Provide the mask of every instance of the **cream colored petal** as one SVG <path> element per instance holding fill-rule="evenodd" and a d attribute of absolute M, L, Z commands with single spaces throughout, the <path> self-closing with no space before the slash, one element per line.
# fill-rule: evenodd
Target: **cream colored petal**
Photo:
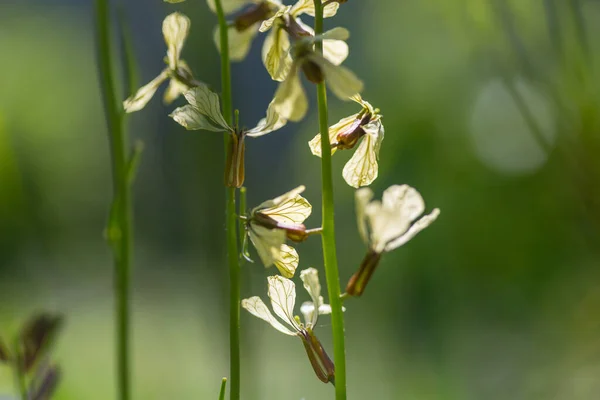
<path fill-rule="evenodd" d="M 293 247 L 283 244 L 280 249 L 281 257 L 273 262 L 283 277 L 292 278 L 294 275 L 299 263 L 299 257 L 297 251 Z"/>
<path fill-rule="evenodd" d="M 250 239 L 254 246 L 261 260 L 265 267 L 269 267 L 273 265 L 276 260 L 280 260 L 282 256 L 281 253 L 281 248 L 285 241 L 286 235 L 285 230 L 275 229 L 270 229 L 254 224 L 250 224 L 250 228 L 248 232 Z"/>
<path fill-rule="evenodd" d="M 241 32 L 240 32 L 233 26 L 228 28 L 229 40 L 228 42 L 229 46 L 230 61 L 242 61 L 246 57 L 250 50 L 253 40 L 258 33 L 257 29 L 257 25 L 255 25 Z M 214 28 L 213 39 L 217 49 L 220 53 L 220 35 L 218 26 Z"/>
<path fill-rule="evenodd" d="M 260 211 L 272 209 L 277 207 L 281 204 L 295 198 L 300 194 L 306 189 L 304 185 L 300 185 L 294 189 L 287 192 L 273 199 L 266 201 L 262 203 L 257 207 L 252 210 L 252 214 L 253 213 Z"/>
<path fill-rule="evenodd" d="M 364 187 L 359 189 L 355 193 L 355 206 L 357 218 L 357 223 L 359 232 L 364 242 L 369 245 L 370 243 L 369 232 L 368 228 L 366 212 L 365 211 L 367 206 L 374 196 L 373 191 L 369 188 Z"/>
<path fill-rule="evenodd" d="M 393 212 L 400 213 L 411 222 L 413 221 L 425 211 L 425 204 L 423 198 L 417 190 L 407 185 L 393 185 L 384 191 L 382 198 L 383 207 Z"/>
<path fill-rule="evenodd" d="M 349 53 L 348 45 L 344 41 L 340 40 L 323 40 L 323 50 L 325 58 L 335 65 L 340 65 L 347 57 Z"/>
<path fill-rule="evenodd" d="M 308 58 L 320 66 L 326 78 L 327 86 L 336 96 L 342 100 L 349 100 L 354 95 L 362 91 L 363 87 L 363 82 L 357 78 L 353 72 L 346 68 L 340 65 L 336 66 L 321 55 L 315 52 L 310 54 Z"/>
<path fill-rule="evenodd" d="M 385 247 L 385 251 L 390 251 L 395 249 L 403 245 L 414 237 L 418 233 L 427 227 L 436 220 L 439 215 L 440 211 L 436 208 L 429 214 L 423 217 L 416 222 L 410 227 L 406 233 L 396 239 L 389 242 Z"/>
<path fill-rule="evenodd" d="M 294 195 L 296 196 L 290 197 L 274 206 L 268 208 L 264 208 L 260 210 L 261 213 L 269 216 L 279 222 L 283 223 L 302 224 L 310 215 L 312 210 L 312 206 L 305 198 L 298 194 Z"/>
<path fill-rule="evenodd" d="M 293 61 L 289 53 L 290 43 L 288 34 L 281 27 L 277 26 L 266 37 L 262 50 L 262 59 L 265 67 L 273 79 L 277 81 L 283 81 L 290 71 Z"/>
<path fill-rule="evenodd" d="M 277 11 L 272 17 L 262 22 L 262 23 L 259 29 L 260 32 L 265 32 L 269 30 L 273 25 L 276 21 L 279 18 L 289 13 L 291 8 L 291 6 L 285 6 Z"/>
<path fill-rule="evenodd" d="M 337 135 L 342 131 L 343 131 L 353 124 L 359 114 L 355 114 L 348 117 L 343 118 L 335 124 L 329 127 L 329 139 L 331 145 L 337 142 Z M 319 133 L 309 142 L 309 146 L 313 155 L 321 157 L 321 134 Z M 331 154 L 334 154 L 337 149 L 336 147 L 332 147 Z"/>
<path fill-rule="evenodd" d="M 225 14 L 229 14 L 243 7 L 248 4 L 257 3 L 261 1 L 253 0 L 222 0 L 221 3 Z M 216 14 L 216 7 L 215 0 L 207 0 L 208 5 L 211 10 Z"/>
<path fill-rule="evenodd" d="M 281 117 L 294 122 L 300 121 L 306 114 L 308 107 L 308 101 L 307 97 L 296 70 L 295 65 L 292 65 L 287 77 L 284 81 L 279 84 L 274 96 L 274 106 Z"/>
<path fill-rule="evenodd" d="M 205 85 L 199 85 L 186 92 L 184 95 L 188 102 L 210 121 L 215 126 L 223 129 L 224 130 L 233 130 L 227 123 L 221 113 L 220 109 L 219 96 L 213 92 Z"/>
<path fill-rule="evenodd" d="M 296 333 L 291 331 L 282 324 L 273 316 L 268 308 L 259 296 L 255 296 L 250 298 L 241 300 L 241 306 L 253 315 L 267 322 L 276 329 L 284 334 L 292 336 L 296 336 Z"/>
<path fill-rule="evenodd" d="M 167 105 L 171 104 L 175 100 L 189 89 L 189 87 L 175 79 L 171 79 L 163 97 L 163 103 Z"/>
<path fill-rule="evenodd" d="M 184 2 L 185 1 L 187 0 L 164 0 L 164 2 L 175 4 Z"/>
<path fill-rule="evenodd" d="M 346 182 L 351 186 L 357 188 L 369 185 L 378 177 L 378 166 L 376 148 L 376 138 L 367 134 L 363 138 L 360 144 L 349 161 L 346 163 L 342 174 Z"/>
<path fill-rule="evenodd" d="M 294 282 L 281 276 L 271 276 L 267 278 L 268 280 L 268 295 L 271 300 L 273 310 L 276 315 L 283 320 L 289 323 L 295 330 L 299 331 L 300 327 L 294 317 L 294 308 L 296 296 L 295 286 Z"/>
<path fill-rule="evenodd" d="M 292 7 L 291 14 L 296 17 L 302 14 L 307 14 L 313 17 L 315 16 L 314 0 L 298 0 L 296 4 Z M 323 12 L 323 16 L 326 18 L 334 16 L 336 14 L 340 4 L 336 2 L 332 2 L 325 6 Z"/>
<path fill-rule="evenodd" d="M 132 96 L 126 99 L 123 103 L 124 110 L 129 113 L 141 110 L 148 103 L 155 93 L 160 85 L 168 78 L 168 71 L 164 70 L 160 75 L 155 78 L 150 82 L 142 87 Z"/>
<path fill-rule="evenodd" d="M 228 131 L 222 128 L 214 126 L 207 118 L 191 105 L 185 105 L 174 110 L 169 116 L 182 126 L 188 130 L 203 130 L 217 132 Z"/>
<path fill-rule="evenodd" d="M 191 22 L 189 18 L 181 13 L 176 12 L 167 16 L 164 20 L 162 29 L 165 41 L 167 45 L 167 56 L 169 63 L 169 67 L 173 70 L 177 68 L 177 63 L 180 57 L 180 54 L 190 29 Z"/>
<path fill-rule="evenodd" d="M 321 286 L 319 281 L 318 272 L 315 268 L 309 268 L 300 272 L 300 276 L 304 287 L 311 297 L 313 305 L 318 308 L 322 302 L 321 293 Z M 313 312 L 310 319 L 305 320 L 306 325 L 315 326 L 318 318 L 318 313 Z"/>
<path fill-rule="evenodd" d="M 272 132 L 281 128 L 287 124 L 287 120 L 279 115 L 272 101 L 269 105 L 267 110 L 266 117 L 260 120 L 256 127 L 246 132 L 246 135 L 252 137 L 258 137 Z"/>
<path fill-rule="evenodd" d="M 314 37 L 317 40 L 340 40 L 344 41 L 349 39 L 350 35 L 349 31 L 345 28 L 341 27 L 335 27 L 330 30 L 326 31 L 320 35 Z"/>

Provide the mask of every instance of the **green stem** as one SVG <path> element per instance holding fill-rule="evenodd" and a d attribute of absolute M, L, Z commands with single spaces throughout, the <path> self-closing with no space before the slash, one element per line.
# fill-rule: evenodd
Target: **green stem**
<path fill-rule="evenodd" d="M 340 294 L 339 276 L 336 249 L 334 213 L 334 199 L 330 142 L 328 134 L 328 109 L 325 83 L 323 82 L 317 85 L 317 93 L 319 117 L 319 127 L 321 134 L 322 158 L 322 230 L 322 242 L 327 285 L 329 299 L 332 309 L 332 324 L 334 351 L 335 377 L 335 384 L 336 400 L 346 400 L 346 370 L 344 324 Z M 323 12 L 321 0 L 314 0 L 315 10 L 315 36 L 323 33 Z M 322 42 L 316 42 L 317 51 L 323 52 Z"/>
<path fill-rule="evenodd" d="M 237 223 L 235 201 L 236 188 L 227 188 L 227 210 L 226 214 L 227 246 L 230 286 L 230 400 L 240 400 L 240 274 L 237 229 Z M 228 125 L 232 125 L 232 110 L 231 77 L 228 38 L 228 29 L 221 0 L 215 0 L 217 14 L 219 26 L 219 33 L 221 53 L 221 86 L 222 112 Z M 226 154 L 229 145 L 230 135 L 225 136 L 225 150 Z"/>
<path fill-rule="evenodd" d="M 112 70 L 109 6 L 107 0 L 96 0 L 96 16 L 97 54 L 99 66 L 99 74 L 109 138 L 112 161 L 113 185 L 114 201 L 113 199 L 112 226 L 109 230 L 109 239 L 113 246 L 115 274 L 114 279 L 116 301 L 117 371 L 118 400 L 130 400 L 130 361 L 129 354 L 130 322 L 130 271 L 131 265 L 132 231 L 131 193 L 128 175 L 129 169 L 126 150 L 127 142 L 126 133 L 123 128 L 123 113 L 121 104 L 117 99 L 115 87 L 115 82 Z"/>
<path fill-rule="evenodd" d="M 219 398 L 219 400 L 225 400 L 225 394 L 226 388 L 227 378 L 223 378 L 222 381 L 220 389 Z"/>
<path fill-rule="evenodd" d="M 13 366 L 16 385 L 19 393 L 19 400 L 28 400 L 29 396 L 24 368 L 24 363 L 23 356 L 24 350 L 20 339 L 15 339 L 14 351 Z"/>

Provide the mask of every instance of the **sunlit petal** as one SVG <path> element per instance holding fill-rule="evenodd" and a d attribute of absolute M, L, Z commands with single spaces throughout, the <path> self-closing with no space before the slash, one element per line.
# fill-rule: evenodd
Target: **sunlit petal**
<path fill-rule="evenodd" d="M 324 57 L 328 60 L 335 65 L 340 65 L 347 57 L 349 53 L 349 48 L 345 41 L 339 40 L 323 40 L 323 47 Z"/>
<path fill-rule="evenodd" d="M 336 96 L 342 100 L 349 100 L 351 96 L 362 91 L 363 87 L 363 82 L 357 78 L 353 72 L 341 65 L 335 65 L 318 53 L 311 53 L 308 57 L 310 60 L 318 64 L 326 77 L 327 85 Z"/>
<path fill-rule="evenodd" d="M 299 194 L 305 190 L 304 186 L 301 186 L 287 193 L 272 200 L 264 202 L 252 211 L 254 212 L 259 212 L 272 218 L 281 223 L 286 223 L 301 224 L 311 213 L 312 207 L 306 199 Z"/>
<path fill-rule="evenodd" d="M 269 267 L 282 258 L 281 252 L 281 248 L 285 241 L 286 235 L 286 231 L 279 229 L 269 229 L 259 225 L 251 223 L 248 233 L 249 237 L 255 248 L 261 260 L 265 267 Z"/>
<path fill-rule="evenodd" d="M 288 322 L 293 327 L 297 330 L 301 329 L 294 317 L 294 308 L 296 295 L 295 284 L 290 280 L 281 276 L 268 276 L 268 295 L 271 300 L 273 310 L 275 314 L 283 320 Z"/>
<path fill-rule="evenodd" d="M 191 105 L 185 105 L 174 110 L 169 116 L 182 126 L 188 130 L 204 130 L 218 132 L 227 131 L 220 127 L 215 126 L 203 115 Z"/>
<path fill-rule="evenodd" d="M 171 104 L 175 100 L 189 89 L 189 87 L 175 79 L 171 79 L 167 88 L 163 96 L 163 103 L 167 105 Z"/>
<path fill-rule="evenodd" d="M 308 107 L 308 101 L 307 97 L 296 70 L 295 66 L 293 65 L 289 72 L 287 77 L 284 81 L 280 83 L 274 97 L 274 105 L 279 114 L 285 119 L 296 122 L 301 120 L 306 114 Z"/>
<path fill-rule="evenodd" d="M 300 272 L 300 277 L 303 283 L 305 289 L 311 297 L 314 306 L 319 307 L 322 301 L 321 294 L 321 286 L 319 281 L 318 272 L 315 268 L 309 268 Z M 315 326 L 318 318 L 318 313 L 313 312 L 310 319 L 304 320 L 308 326 L 309 322 L 311 326 Z"/>
<path fill-rule="evenodd" d="M 359 232 L 364 242 L 368 244 L 370 243 L 368 227 L 367 223 L 367 219 L 365 211 L 366 207 L 372 199 L 374 195 L 372 190 L 369 188 L 359 188 L 355 193 L 355 205 L 356 209 L 357 221 Z"/>
<path fill-rule="evenodd" d="M 250 298 L 241 300 L 241 306 L 248 311 L 253 315 L 267 322 L 279 331 L 283 333 L 292 336 L 297 335 L 282 324 L 273 316 L 268 308 L 264 303 L 258 296 L 255 296 Z"/>
<path fill-rule="evenodd" d="M 229 39 L 228 43 L 229 45 L 229 53 L 231 61 L 242 61 L 246 57 L 250 50 L 253 40 L 258 33 L 257 24 L 240 32 L 233 26 L 229 27 L 228 31 Z M 213 39 L 218 51 L 221 52 L 220 43 L 220 36 L 219 29 L 217 26 L 213 33 Z"/>
<path fill-rule="evenodd" d="M 329 138 L 330 144 L 336 143 L 337 139 L 337 135 L 345 130 L 354 123 L 358 115 L 359 114 L 355 114 L 348 117 L 342 119 L 335 124 L 329 127 Z M 313 155 L 321 157 L 321 134 L 319 133 L 309 142 L 309 146 Z M 336 147 L 332 147 L 331 154 L 334 154 L 337 149 Z"/>
<path fill-rule="evenodd" d="M 266 37 L 262 50 L 262 59 L 265 67 L 273 79 L 277 81 L 283 81 L 290 71 L 293 61 L 289 53 L 290 43 L 288 33 L 282 28 L 277 26 Z"/>
<path fill-rule="evenodd" d="M 163 26 L 162 29 L 165 41 L 167 45 L 167 55 L 169 63 L 169 67 L 173 70 L 177 69 L 177 63 L 180 57 L 181 51 L 190 29 L 191 22 L 189 18 L 181 13 L 176 12 L 167 16 L 163 22 Z"/>
<path fill-rule="evenodd" d="M 202 114 L 207 117 L 212 124 L 224 130 L 233 130 L 227 123 L 221 113 L 220 109 L 219 96 L 213 92 L 205 85 L 200 85 L 193 88 L 185 93 L 185 97 L 189 103 L 193 106 Z"/>
<path fill-rule="evenodd" d="M 298 0 L 296 4 L 292 7 L 291 14 L 296 17 L 302 14 L 307 14 L 313 17 L 315 16 L 314 0 Z M 326 5 L 323 11 L 323 15 L 325 18 L 334 16 L 336 14 L 339 7 L 338 3 L 334 1 Z"/>
<path fill-rule="evenodd" d="M 423 198 L 417 190 L 407 185 L 393 185 L 384 191 L 382 198 L 383 207 L 395 213 L 401 213 L 403 217 L 407 219 L 411 222 L 424 212 L 425 208 L 425 204 Z"/>
<path fill-rule="evenodd" d="M 390 251 L 395 249 L 403 245 L 414 237 L 418 233 L 427 227 L 436 220 L 439 215 L 440 211 L 436 208 L 429 214 L 423 217 L 417 221 L 409 228 L 407 232 L 398 238 L 388 243 L 385 248 L 385 251 Z"/>
<path fill-rule="evenodd" d="M 287 120 L 279 115 L 272 101 L 269 105 L 267 110 L 266 117 L 260 120 L 256 127 L 246 132 L 246 135 L 252 137 L 258 137 L 272 132 L 281 128 L 287 124 Z"/>
<path fill-rule="evenodd" d="M 283 15 L 288 14 L 290 10 L 293 7 L 289 6 L 284 6 L 286 7 L 281 8 L 270 18 L 262 22 L 262 23 L 259 29 L 260 32 L 265 32 L 271 28 L 278 18 L 282 17 Z"/>
<path fill-rule="evenodd" d="M 283 244 L 280 249 L 281 257 L 274 262 L 275 265 L 280 272 L 282 276 L 288 278 L 292 278 L 294 275 L 299 263 L 299 257 L 297 251 L 292 247 L 286 244 Z"/>
<path fill-rule="evenodd" d="M 168 71 L 164 70 L 160 75 L 155 78 L 150 82 L 142 87 L 132 96 L 128 98 L 123 102 L 123 106 L 126 112 L 129 113 L 141 110 L 148 103 L 155 93 L 160 85 L 168 78 Z"/>

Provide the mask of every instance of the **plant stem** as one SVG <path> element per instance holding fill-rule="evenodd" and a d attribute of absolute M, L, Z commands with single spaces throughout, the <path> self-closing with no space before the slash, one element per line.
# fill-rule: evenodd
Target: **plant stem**
<path fill-rule="evenodd" d="M 131 197 L 129 179 L 129 165 L 126 153 L 127 140 L 123 125 L 124 115 L 120 104 L 117 100 L 115 85 L 112 69 L 109 8 L 107 0 L 96 0 L 96 27 L 97 53 L 100 79 L 112 159 L 113 191 L 114 197 L 108 231 L 108 238 L 113 247 L 114 265 L 115 270 L 114 279 L 116 301 L 117 369 L 118 400 L 130 400 L 130 369 L 129 348 L 130 326 L 130 307 L 129 303 L 132 238 L 132 224 Z"/>
<path fill-rule="evenodd" d="M 219 400 L 225 400 L 225 394 L 226 388 L 227 378 L 223 378 L 222 381 L 220 389 L 219 398 Z"/>
<path fill-rule="evenodd" d="M 334 198 L 332 172 L 330 142 L 328 132 L 328 111 L 325 81 L 317 85 L 317 91 L 319 118 L 319 126 L 321 134 L 322 164 L 322 241 L 324 261 L 329 299 L 332 309 L 332 324 L 334 351 L 335 377 L 335 384 L 336 400 L 346 400 L 346 374 L 345 351 L 344 323 L 340 293 L 339 276 L 336 249 L 334 211 Z M 315 12 L 315 36 L 323 33 L 323 11 L 321 0 L 314 0 Z M 317 51 L 323 52 L 322 42 L 318 41 L 316 45 Z"/>
<path fill-rule="evenodd" d="M 22 355 L 24 351 L 23 346 L 20 339 L 18 337 L 15 341 L 14 352 L 13 350 L 14 358 L 13 367 L 15 380 L 20 400 L 28 400 L 29 396 L 24 368 L 24 361 Z"/>
<path fill-rule="evenodd" d="M 235 200 L 236 188 L 227 188 L 226 226 L 227 234 L 227 246 L 230 286 L 230 323 L 230 400 L 240 400 L 240 274 L 237 229 L 237 224 Z M 228 29 L 221 0 L 215 0 L 218 21 L 221 53 L 221 86 L 222 112 L 228 125 L 232 125 L 232 110 L 231 77 L 228 40 Z M 225 136 L 225 150 L 226 154 L 229 145 L 230 135 Z"/>

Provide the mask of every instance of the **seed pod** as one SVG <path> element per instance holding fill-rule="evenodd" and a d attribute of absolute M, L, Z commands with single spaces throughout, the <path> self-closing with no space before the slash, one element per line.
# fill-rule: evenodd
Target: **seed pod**
<path fill-rule="evenodd" d="M 228 147 L 225 171 L 225 186 L 238 188 L 242 186 L 245 178 L 245 132 L 236 133 L 234 132 L 231 136 Z"/>
<path fill-rule="evenodd" d="M 363 260 L 358 270 L 350 279 L 347 285 L 346 290 L 347 293 L 352 296 L 361 296 L 363 293 L 372 275 L 379 264 L 381 253 L 378 253 L 370 249 L 369 251 Z"/>

